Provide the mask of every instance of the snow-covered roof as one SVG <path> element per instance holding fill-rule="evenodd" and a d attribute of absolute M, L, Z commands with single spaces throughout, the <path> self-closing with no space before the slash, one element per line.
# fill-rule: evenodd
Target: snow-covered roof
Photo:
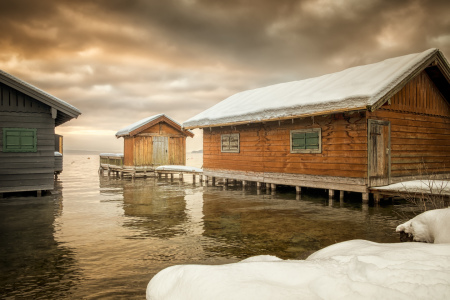
<path fill-rule="evenodd" d="M 62 100 L 54 96 L 49 94 L 42 90 L 0 69 L 0 82 L 25 94 L 51 107 L 56 109 L 58 112 L 55 122 L 56 126 L 60 125 L 68 121 L 73 118 L 77 118 L 81 113 L 77 108 Z"/>
<path fill-rule="evenodd" d="M 165 120 L 171 122 L 177 129 L 186 133 L 187 131 L 188 135 L 193 136 L 192 132 L 188 130 L 184 130 L 181 128 L 181 124 L 164 114 L 158 114 L 138 121 L 126 127 L 119 130 L 116 134 L 117 138 L 129 135 L 133 135 L 136 134 L 136 130 L 148 124 L 151 126 L 152 125 L 151 123 L 161 118 L 165 118 Z"/>
<path fill-rule="evenodd" d="M 377 63 L 354 67 L 339 72 L 303 80 L 283 83 L 241 92 L 233 95 L 193 117 L 183 123 L 184 128 L 196 128 L 256 122 L 304 116 L 317 115 L 340 111 L 350 111 L 372 109 L 381 105 L 403 86 L 407 83 L 410 78 L 427 67 L 438 54 L 448 70 L 448 63 L 438 49 L 433 48 L 420 53 L 412 54 L 385 60 Z"/>

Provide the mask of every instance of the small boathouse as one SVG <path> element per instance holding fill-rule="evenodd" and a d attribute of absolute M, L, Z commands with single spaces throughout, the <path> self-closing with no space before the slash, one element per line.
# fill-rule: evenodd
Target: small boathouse
<path fill-rule="evenodd" d="M 117 172 L 121 174 L 128 173 L 133 176 L 137 173 L 142 173 L 153 172 L 158 166 L 167 165 L 186 165 L 186 138 L 195 136 L 190 130 L 182 129 L 181 124 L 164 114 L 159 114 L 141 120 L 130 125 L 120 130 L 116 134 L 116 138 L 124 138 L 124 150 L 123 154 L 103 153 L 100 156 L 100 171 L 105 170 Z"/>
<path fill-rule="evenodd" d="M 300 193 L 302 187 L 328 189 L 331 197 L 338 190 L 343 198 L 344 191 L 361 193 L 363 202 L 368 200 L 373 188 L 423 177 L 423 169 L 445 179 L 450 173 L 450 65 L 439 49 L 430 49 L 420 53 L 407 55 L 372 64 L 355 67 L 331 74 L 299 81 L 289 82 L 237 93 L 183 123 L 185 129 L 203 128 L 203 176 L 257 182 L 258 187 L 262 185 L 274 189 L 278 185 L 292 185 Z"/>
<path fill-rule="evenodd" d="M 73 118 L 77 118 L 81 113 L 77 108 L 5 72 L 0 69 L 0 194 L 11 192 L 36 191 L 39 196 L 42 191 L 53 190 L 54 186 L 54 177 L 62 171 L 62 136 L 55 134 L 55 127 L 65 123 Z"/>

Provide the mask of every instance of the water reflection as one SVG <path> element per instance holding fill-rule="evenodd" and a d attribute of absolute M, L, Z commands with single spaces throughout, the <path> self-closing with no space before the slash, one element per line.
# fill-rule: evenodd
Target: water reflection
<path fill-rule="evenodd" d="M 337 242 L 358 238 L 382 242 L 397 242 L 398 238 L 392 230 L 396 225 L 397 218 L 391 214 L 373 217 L 375 212 L 370 208 L 357 209 L 353 206 L 331 200 L 327 201 L 323 197 L 303 194 L 301 200 L 297 200 L 294 194 L 275 194 L 257 195 L 256 191 L 243 191 L 230 187 L 226 190 L 208 187 L 203 191 L 203 200 L 204 224 L 205 228 L 204 235 L 222 241 L 222 245 L 214 245 L 208 249 L 217 255 L 232 256 L 243 258 L 254 255 L 268 254 L 287 259 L 304 258 L 312 252 Z"/>
<path fill-rule="evenodd" d="M 148 237 L 169 238 L 178 235 L 186 234 L 184 224 L 188 219 L 186 212 L 186 200 L 185 202 L 186 191 L 177 184 L 171 184 L 161 179 L 151 178 L 136 180 L 119 180 L 105 177 L 100 180 L 101 193 L 111 193 L 112 182 L 116 188 L 120 186 L 123 196 L 123 205 L 124 215 L 128 217 L 122 225 L 133 230 L 135 234 L 129 238 L 144 238 Z"/>
<path fill-rule="evenodd" d="M 62 206 L 62 197 L 60 193 L 39 198 L 33 197 L 24 197 L 8 198 L 0 200 L 0 295 L 5 298 L 35 299 L 64 298 L 71 294 L 71 290 L 81 278 L 81 272 L 74 257 L 73 249 L 56 241 L 54 237 L 55 227 L 54 228 L 55 217 L 61 214 Z"/>
<path fill-rule="evenodd" d="M 361 200 L 352 201 L 347 194 L 345 201 L 329 201 L 325 191 L 314 194 L 305 189 L 298 200 L 294 190 L 279 188 L 275 194 L 257 191 L 255 187 L 229 186 L 226 190 L 221 186 L 193 185 L 191 176 L 185 176 L 184 181 L 152 178 L 131 180 L 97 175 L 98 156 L 78 155 L 67 155 L 58 191 L 55 195 L 41 198 L 30 197 L 0 200 L 0 293 L 4 298 L 55 299 L 143 299 L 148 281 L 163 268 L 178 264 L 217 264 L 234 262 L 253 255 L 269 254 L 288 259 L 301 258 L 316 250 L 336 242 L 353 239 L 365 239 L 381 242 L 397 242 L 398 238 L 394 231 L 399 219 L 395 212 L 403 209 L 404 205 L 361 206 Z"/>

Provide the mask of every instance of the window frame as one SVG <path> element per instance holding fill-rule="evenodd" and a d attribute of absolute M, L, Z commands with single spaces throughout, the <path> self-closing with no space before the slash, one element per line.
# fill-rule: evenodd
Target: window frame
<path fill-rule="evenodd" d="M 229 134 L 221 134 L 221 142 L 220 144 L 222 153 L 240 153 L 240 137 L 239 133 L 233 133 Z M 230 138 L 233 137 L 237 138 L 237 149 L 230 149 Z M 225 137 L 228 137 L 228 149 L 224 149 L 224 144 L 223 142 Z"/>
<path fill-rule="evenodd" d="M 303 153 L 318 154 L 322 153 L 322 145 L 321 128 L 310 128 L 306 129 L 302 129 L 292 130 L 290 132 L 290 153 Z M 318 137 L 318 148 L 316 149 L 293 149 L 293 134 L 298 133 L 313 133 L 311 132 L 317 133 Z"/>
<path fill-rule="evenodd" d="M 3 152 L 16 153 L 23 153 L 27 152 L 29 153 L 33 153 L 37 152 L 37 129 L 27 128 L 3 128 L 3 143 L 2 150 Z M 12 149 L 8 148 L 7 137 L 9 132 L 32 133 L 31 138 L 32 136 L 32 148 L 23 149 L 23 148 L 16 149 Z M 19 133 L 19 144 L 21 144 L 22 140 Z M 21 147 L 22 145 L 18 146 Z"/>

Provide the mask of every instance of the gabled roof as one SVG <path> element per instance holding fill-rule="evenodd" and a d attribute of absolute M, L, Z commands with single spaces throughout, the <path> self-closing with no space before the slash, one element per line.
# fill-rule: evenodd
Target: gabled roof
<path fill-rule="evenodd" d="M 389 59 L 377 63 L 350 68 L 339 72 L 303 80 L 278 84 L 242 92 L 235 94 L 184 122 L 183 127 L 189 129 L 216 126 L 232 125 L 318 115 L 339 112 L 363 110 L 374 110 L 382 105 L 397 92 L 412 78 L 431 65 L 437 65 L 447 84 L 450 80 L 450 67 L 442 53 L 437 49 L 432 48 L 423 52 Z"/>
<path fill-rule="evenodd" d="M 60 125 L 72 119 L 72 118 L 76 118 L 82 113 L 77 108 L 62 100 L 49 94 L 38 88 L 0 69 L 0 82 L 25 94 L 57 110 L 58 112 L 55 121 L 56 126 Z"/>
<path fill-rule="evenodd" d="M 181 132 L 187 136 L 193 137 L 194 135 L 190 130 L 186 130 L 182 128 L 181 124 L 180 124 L 171 118 L 164 114 L 159 114 L 141 120 L 134 123 L 120 130 L 116 134 L 117 138 L 125 136 L 133 136 L 161 122 L 165 122 Z"/>

